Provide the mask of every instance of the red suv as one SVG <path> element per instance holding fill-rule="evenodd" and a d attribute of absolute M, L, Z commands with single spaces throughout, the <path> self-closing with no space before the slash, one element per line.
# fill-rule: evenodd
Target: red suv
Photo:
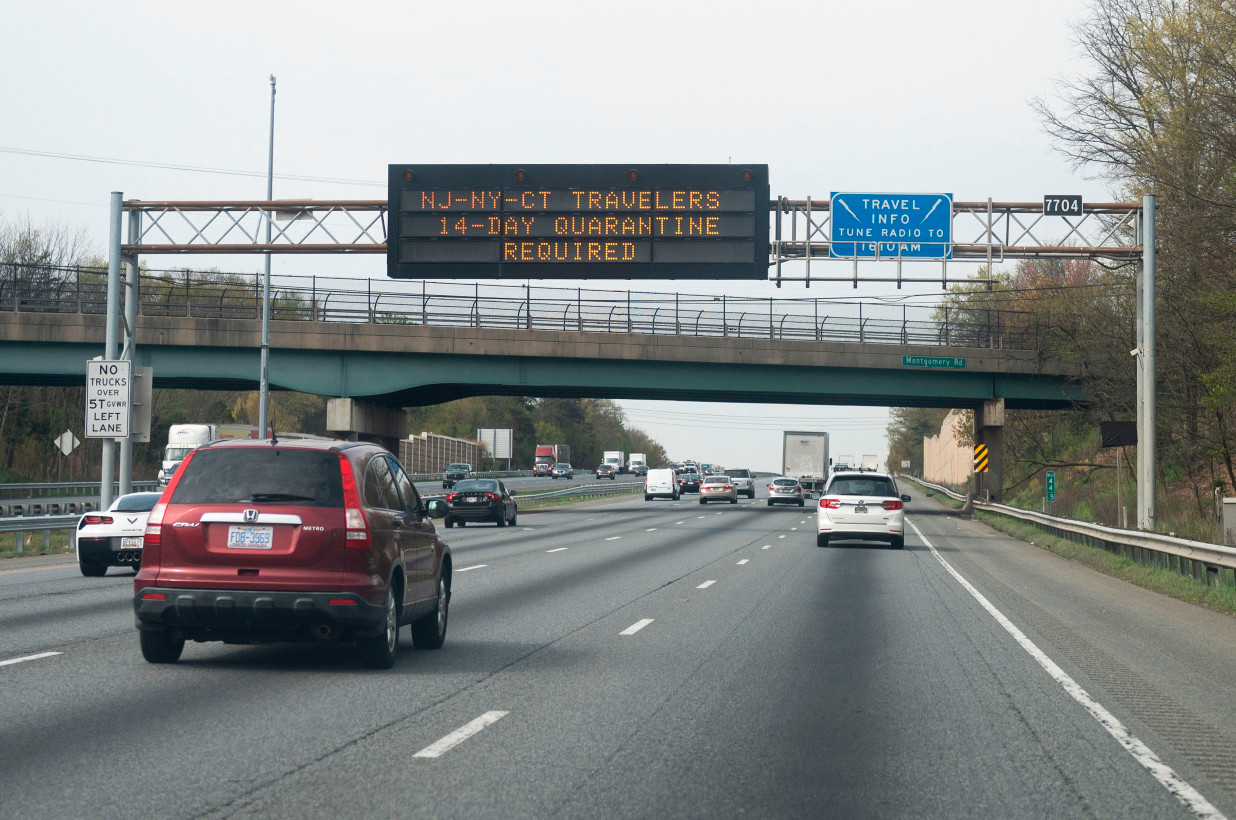
<path fill-rule="evenodd" d="M 397 460 L 384 448 L 370 443 L 271 439 L 219 441 L 200 447 L 187 457 L 147 519 L 141 569 L 136 577 L 134 606 L 143 656 L 151 663 L 177 662 L 186 640 L 239 642 L 314 641 L 327 644 L 354 643 L 362 650 L 366 664 L 379 669 L 394 665 L 400 625 L 410 624 L 415 647 L 437 649 L 444 644 L 452 579 L 452 558 L 430 519 L 444 517 L 448 505 L 440 501 L 423 502 Z"/>

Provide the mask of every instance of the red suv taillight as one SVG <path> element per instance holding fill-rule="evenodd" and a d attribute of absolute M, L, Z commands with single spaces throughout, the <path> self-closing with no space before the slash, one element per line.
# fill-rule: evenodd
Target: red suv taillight
<path fill-rule="evenodd" d="M 345 544 L 346 548 L 359 549 L 368 549 L 370 545 L 370 533 L 367 521 L 363 511 L 351 463 L 344 454 L 339 453 L 345 512 L 345 525 L 346 531 Z"/>
<path fill-rule="evenodd" d="M 167 506 L 189 464 L 197 453 L 195 449 L 186 456 L 164 490 L 159 502 L 153 507 L 148 517 L 143 539 L 144 558 L 143 564 L 153 564 L 159 557 L 158 549 L 161 545 L 161 537 L 162 521 Z"/>
<path fill-rule="evenodd" d="M 496 493 L 488 492 L 484 494 L 487 501 L 497 501 L 501 500 L 501 496 Z"/>
<path fill-rule="evenodd" d="M 841 500 L 838 498 L 822 498 L 819 505 L 821 508 L 832 509 L 839 509 L 841 506 Z"/>
<path fill-rule="evenodd" d="M 83 521 L 85 525 L 112 524 L 113 522 L 113 517 L 102 515 L 85 515 Z"/>
<path fill-rule="evenodd" d="M 893 511 L 903 509 L 903 504 L 901 500 L 886 500 L 881 503 L 884 510 Z"/>
<path fill-rule="evenodd" d="M 445 496 L 444 500 L 449 503 L 454 503 L 458 498 L 458 493 L 450 493 Z"/>

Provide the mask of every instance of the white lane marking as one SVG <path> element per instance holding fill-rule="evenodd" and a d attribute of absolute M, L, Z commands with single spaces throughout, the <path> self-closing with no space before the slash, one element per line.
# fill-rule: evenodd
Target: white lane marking
<path fill-rule="evenodd" d="M 765 545 L 761 547 L 762 550 L 766 550 L 770 549 L 771 545 Z"/>
<path fill-rule="evenodd" d="M 778 536 L 779 539 L 783 539 L 786 538 L 786 535 L 784 534 Z"/>
<path fill-rule="evenodd" d="M 633 635 L 645 627 L 652 623 L 654 619 L 642 619 L 618 634 L 626 636 L 629 635 Z"/>
<path fill-rule="evenodd" d="M 32 655 L 24 656 L 3 661 L 0 661 L 0 667 L 18 664 L 24 662 L 60 655 L 63 653 L 56 651 L 50 651 Z"/>
<path fill-rule="evenodd" d="M 678 521 L 673 523 L 675 523 L 675 525 L 680 525 L 686 522 L 683 521 Z"/>
<path fill-rule="evenodd" d="M 696 517 L 699 519 L 703 519 L 706 517 L 702 515 L 701 515 Z"/>
<path fill-rule="evenodd" d="M 793 527 L 792 526 L 791 531 L 797 531 L 798 528 L 797 527 Z"/>
<path fill-rule="evenodd" d="M 510 712 L 494 710 L 485 713 L 462 727 L 447 735 L 416 753 L 413 757 L 420 758 L 436 758 L 448 751 L 508 714 Z"/>
<path fill-rule="evenodd" d="M 717 582 L 714 580 L 709 580 L 704 582 L 696 587 L 698 589 L 706 589 Z"/>
<path fill-rule="evenodd" d="M 649 528 L 644 531 L 646 532 L 652 532 L 657 530 L 657 528 Z"/>
<path fill-rule="evenodd" d="M 941 564 L 1055 681 L 1076 701 L 1140 764 L 1174 796 L 1197 816 L 1211 820 L 1225 820 L 1225 816 L 1128 729 L 1066 673 L 957 571 L 942 556 L 913 522 L 906 521 Z"/>
<path fill-rule="evenodd" d="M 547 550 L 545 551 L 548 553 L 553 553 L 566 550 L 570 548 L 558 548 Z"/>
<path fill-rule="evenodd" d="M 609 541 L 617 540 L 621 539 L 621 536 L 614 536 L 612 537 L 608 537 L 604 540 Z"/>
<path fill-rule="evenodd" d="M 481 564 L 479 565 L 475 565 L 455 570 L 455 572 L 464 572 L 482 568 L 489 566 L 485 564 Z"/>
<path fill-rule="evenodd" d="M 743 559 L 739 561 L 738 560 L 737 565 L 743 565 L 749 562 L 749 559 Z"/>

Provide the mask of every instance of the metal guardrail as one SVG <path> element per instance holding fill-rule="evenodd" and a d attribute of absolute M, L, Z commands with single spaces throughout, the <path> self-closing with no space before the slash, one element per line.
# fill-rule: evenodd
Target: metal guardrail
<path fill-rule="evenodd" d="M 101 488 L 101 481 L 77 481 L 73 482 L 49 482 L 0 484 L 0 499 L 25 498 L 59 498 L 80 495 L 98 495 Z M 155 490 L 157 481 L 133 481 L 131 491 Z M 113 485 L 115 494 L 119 494 L 119 482 Z"/>
<path fill-rule="evenodd" d="M 1226 570 L 1232 570 L 1236 581 L 1236 548 L 1148 532 L 1129 530 L 1050 516 L 1046 514 L 1005 505 L 975 500 L 975 508 L 1015 518 L 1032 524 L 1039 529 L 1067 540 L 1099 548 L 1131 559 L 1144 566 L 1171 570 L 1214 586 L 1227 585 Z M 900 476 L 960 501 L 966 501 L 966 496 L 941 486 L 910 476 Z"/>
<path fill-rule="evenodd" d="M 0 534 L 14 534 L 15 552 L 23 553 L 24 535 L 34 532 L 43 532 L 43 549 L 49 549 L 51 532 L 62 530 L 70 530 L 70 546 L 73 546 L 73 536 L 80 518 L 79 514 L 22 516 L 0 519 Z M 535 494 L 520 494 L 516 495 L 517 505 L 523 508 L 542 506 L 556 500 L 576 498 L 585 499 L 630 494 L 642 491 L 644 486 L 642 482 L 616 483 L 611 482 L 604 485 L 589 484 L 577 485 Z M 423 499 L 441 498 L 441 495 L 422 495 Z"/>

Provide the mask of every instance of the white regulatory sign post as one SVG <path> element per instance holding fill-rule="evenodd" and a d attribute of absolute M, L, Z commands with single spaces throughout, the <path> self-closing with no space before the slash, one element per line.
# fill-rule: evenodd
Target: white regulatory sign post
<path fill-rule="evenodd" d="M 132 373 L 132 362 L 125 360 L 89 360 L 87 364 L 87 382 L 85 434 L 87 438 L 129 438 L 130 432 Z"/>

